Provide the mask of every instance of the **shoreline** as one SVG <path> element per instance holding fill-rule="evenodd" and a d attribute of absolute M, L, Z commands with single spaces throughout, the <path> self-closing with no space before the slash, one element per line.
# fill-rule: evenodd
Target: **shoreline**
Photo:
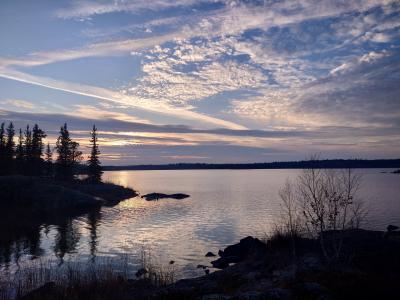
<path fill-rule="evenodd" d="M 236 300 L 253 299 L 257 300 L 268 299 L 360 299 L 375 299 L 379 296 L 383 299 L 392 299 L 390 295 L 398 295 L 400 288 L 397 283 L 400 278 L 400 274 L 396 271 L 400 266 L 398 254 L 400 250 L 400 231 L 392 233 L 359 229 L 343 230 L 344 258 L 332 265 L 324 261 L 316 239 L 296 237 L 297 252 L 296 259 L 292 260 L 291 241 L 287 236 L 274 236 L 264 242 L 248 236 L 238 243 L 227 247 L 219 253 L 219 259 L 228 258 L 235 261 L 222 269 L 203 276 L 179 280 L 171 284 L 156 285 L 147 272 L 142 272 L 138 280 L 119 277 L 96 283 L 100 290 L 111 285 L 119 299 L 206 299 L 210 300 L 229 299 Z M 54 282 L 48 282 L 20 299 L 28 300 L 67 299 L 58 297 L 66 292 L 65 288 Z M 78 292 L 81 297 L 91 284 L 83 284 Z M 97 299 L 114 299 L 109 295 L 103 297 L 99 295 Z"/>

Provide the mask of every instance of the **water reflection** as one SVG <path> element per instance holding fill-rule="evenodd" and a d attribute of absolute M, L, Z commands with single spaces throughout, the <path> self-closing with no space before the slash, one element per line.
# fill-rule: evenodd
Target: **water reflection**
<path fill-rule="evenodd" d="M 135 259 L 140 257 L 141 245 L 149 246 L 159 261 L 167 263 L 171 260 L 176 261 L 175 265 L 181 276 L 201 275 L 196 268 L 197 264 L 208 264 L 209 260 L 203 256 L 208 251 L 215 252 L 247 235 L 263 235 L 271 229 L 279 213 L 278 191 L 287 178 L 297 174 L 295 170 L 239 170 L 235 171 L 223 170 L 199 171 L 159 171 L 105 172 L 105 179 L 133 187 L 142 193 L 156 192 L 173 193 L 181 192 L 191 195 L 189 199 L 151 202 L 138 198 L 127 200 L 114 207 L 106 207 L 92 211 L 88 214 L 74 217 L 52 216 L 40 216 L 32 217 L 29 212 L 4 210 L 0 214 L 0 271 L 9 268 L 15 268 L 38 257 L 54 259 L 61 265 L 66 261 L 93 262 L 99 263 L 101 258 L 120 257 L 127 253 Z M 370 211 L 370 227 L 382 230 L 390 223 L 400 223 L 400 202 L 398 197 L 400 193 L 399 176 L 391 174 L 381 174 L 379 170 L 362 170 L 365 174 L 362 195 L 367 201 Z"/>
<path fill-rule="evenodd" d="M 87 221 L 88 227 L 90 234 L 89 245 L 91 260 L 95 261 L 98 243 L 98 232 L 97 228 L 98 228 L 101 217 L 101 213 L 100 209 L 95 209 L 95 210 L 89 213 L 87 217 Z"/>

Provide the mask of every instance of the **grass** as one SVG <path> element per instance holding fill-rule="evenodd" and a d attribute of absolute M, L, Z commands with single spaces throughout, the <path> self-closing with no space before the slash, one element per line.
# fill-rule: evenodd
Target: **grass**
<path fill-rule="evenodd" d="M 135 291 L 139 290 L 148 291 L 158 287 L 165 286 L 175 281 L 175 268 L 172 263 L 166 266 L 156 263 L 150 251 L 143 248 L 141 252 L 141 258 L 139 264 L 139 269 L 145 269 L 146 273 L 139 278 L 135 278 L 134 271 L 137 267 L 128 255 L 124 255 L 118 259 L 104 259 L 99 263 L 81 263 L 65 262 L 62 266 L 57 266 L 55 261 L 45 261 L 38 259 L 34 261 L 28 266 L 20 269 L 6 278 L 0 278 L 0 300 L 20 299 L 31 300 L 39 300 L 53 299 L 51 300 L 82 299 L 88 300 L 95 299 L 103 300 L 110 299 L 130 299 L 132 295 L 132 286 L 135 286 Z"/>

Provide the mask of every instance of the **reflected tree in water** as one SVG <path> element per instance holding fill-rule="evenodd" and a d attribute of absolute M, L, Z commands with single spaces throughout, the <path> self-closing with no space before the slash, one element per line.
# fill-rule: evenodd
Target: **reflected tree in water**
<path fill-rule="evenodd" d="M 98 229 L 99 222 L 101 218 L 101 213 L 100 209 L 96 209 L 88 214 L 87 218 L 88 228 L 90 233 L 89 246 L 91 257 L 91 258 L 94 262 L 96 255 L 97 251 L 98 239 L 97 229 Z"/>
<path fill-rule="evenodd" d="M 60 264 L 63 264 L 65 254 L 73 252 L 75 250 L 76 246 L 80 239 L 80 234 L 78 230 L 71 219 L 67 219 L 69 220 L 65 220 L 56 227 L 57 233 L 55 239 L 54 253 L 60 260 Z"/>

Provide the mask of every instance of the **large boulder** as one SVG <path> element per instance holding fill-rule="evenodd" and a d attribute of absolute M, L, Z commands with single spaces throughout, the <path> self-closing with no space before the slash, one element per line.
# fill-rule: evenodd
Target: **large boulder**
<path fill-rule="evenodd" d="M 151 201 L 163 199 L 167 198 L 180 200 L 183 199 L 190 197 L 189 195 L 181 193 L 172 194 L 154 193 L 150 193 L 142 196 L 140 197 L 143 198 L 148 201 Z"/>
<path fill-rule="evenodd" d="M 258 239 L 251 236 L 249 236 L 239 241 L 241 242 L 237 244 L 231 245 L 226 248 L 222 252 L 221 249 L 218 253 L 220 256 L 220 258 L 210 263 L 216 268 L 222 269 L 227 267 L 231 263 L 237 263 L 246 259 L 251 258 L 256 258 L 265 255 L 267 249 L 266 245 Z"/>

